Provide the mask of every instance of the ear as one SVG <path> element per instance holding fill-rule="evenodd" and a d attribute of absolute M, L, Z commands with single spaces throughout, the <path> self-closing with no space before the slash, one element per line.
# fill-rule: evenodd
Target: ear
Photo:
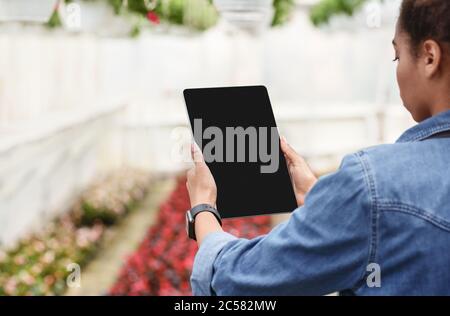
<path fill-rule="evenodd" d="M 432 40 L 425 40 L 422 46 L 422 54 L 421 58 L 425 67 L 425 75 L 429 78 L 435 75 L 438 71 L 441 63 L 442 57 L 442 49 L 436 41 Z"/>

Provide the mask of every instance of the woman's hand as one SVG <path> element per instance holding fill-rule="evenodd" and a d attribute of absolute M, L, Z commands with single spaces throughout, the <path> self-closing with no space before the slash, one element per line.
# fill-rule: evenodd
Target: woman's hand
<path fill-rule="evenodd" d="M 199 204 L 208 204 L 215 207 L 217 196 L 217 189 L 215 181 L 209 169 L 204 160 L 200 148 L 195 144 L 191 144 L 191 153 L 194 165 L 187 173 L 187 180 L 186 185 L 189 193 L 191 208 Z M 199 212 L 195 219 L 195 232 L 198 245 L 200 246 L 206 236 L 210 233 L 223 231 L 216 217 L 211 212 Z"/>
<path fill-rule="evenodd" d="M 208 204 L 215 207 L 216 203 L 217 195 L 217 189 L 215 181 L 210 171 L 203 158 L 200 148 L 195 144 L 195 143 L 191 145 L 191 153 L 194 165 L 187 173 L 187 181 L 186 185 L 188 190 L 190 199 L 191 207 L 193 207 L 199 204 Z"/>
<path fill-rule="evenodd" d="M 289 145 L 284 137 L 281 137 L 281 148 L 286 159 L 291 180 L 296 198 L 298 206 L 303 206 L 305 198 L 307 194 L 317 181 L 317 179 L 304 159 Z"/>

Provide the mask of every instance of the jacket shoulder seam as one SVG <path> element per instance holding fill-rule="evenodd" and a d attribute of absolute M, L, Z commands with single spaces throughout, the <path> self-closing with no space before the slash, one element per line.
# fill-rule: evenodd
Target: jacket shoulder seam
<path fill-rule="evenodd" d="M 375 260 L 377 253 L 378 227 L 377 195 L 376 185 L 375 180 L 371 171 L 370 163 L 367 159 L 367 154 L 363 151 L 358 151 L 355 155 L 361 165 L 365 183 L 369 195 L 370 211 L 370 226 L 369 243 L 368 256 L 366 266 L 368 266 L 371 262 L 375 262 Z M 352 290 L 356 290 L 364 285 L 364 278 L 367 273 L 365 268 L 359 281 Z"/>

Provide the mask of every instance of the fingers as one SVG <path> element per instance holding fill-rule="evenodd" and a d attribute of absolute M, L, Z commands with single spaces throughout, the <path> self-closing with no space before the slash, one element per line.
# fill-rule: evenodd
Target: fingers
<path fill-rule="evenodd" d="M 203 156 L 201 151 L 197 144 L 194 141 L 191 145 L 191 156 L 193 161 L 196 166 L 203 164 L 204 162 Z"/>
<path fill-rule="evenodd" d="M 280 145 L 281 143 L 281 148 L 285 156 L 288 161 L 289 162 L 295 165 L 296 164 L 300 162 L 301 158 L 297 153 L 287 142 L 284 136 L 281 136 L 281 140 Z"/>

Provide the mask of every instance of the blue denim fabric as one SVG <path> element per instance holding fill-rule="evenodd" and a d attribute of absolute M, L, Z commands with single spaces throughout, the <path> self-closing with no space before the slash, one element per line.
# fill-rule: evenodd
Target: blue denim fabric
<path fill-rule="evenodd" d="M 206 237 L 195 258 L 191 282 L 194 295 L 322 295 L 338 291 L 349 294 L 366 295 L 450 295 L 450 138 L 426 139 L 434 134 L 450 130 L 450 110 L 424 121 L 405 132 L 395 144 L 377 146 L 346 156 L 337 172 L 321 177 L 306 197 L 305 204 L 293 212 L 288 220 L 275 227 L 270 233 L 250 240 L 237 238 L 227 233 L 212 233 Z M 372 272 L 368 267 L 372 263 L 378 264 L 381 272 L 380 287 L 370 287 L 366 279 L 374 280 Z"/>

